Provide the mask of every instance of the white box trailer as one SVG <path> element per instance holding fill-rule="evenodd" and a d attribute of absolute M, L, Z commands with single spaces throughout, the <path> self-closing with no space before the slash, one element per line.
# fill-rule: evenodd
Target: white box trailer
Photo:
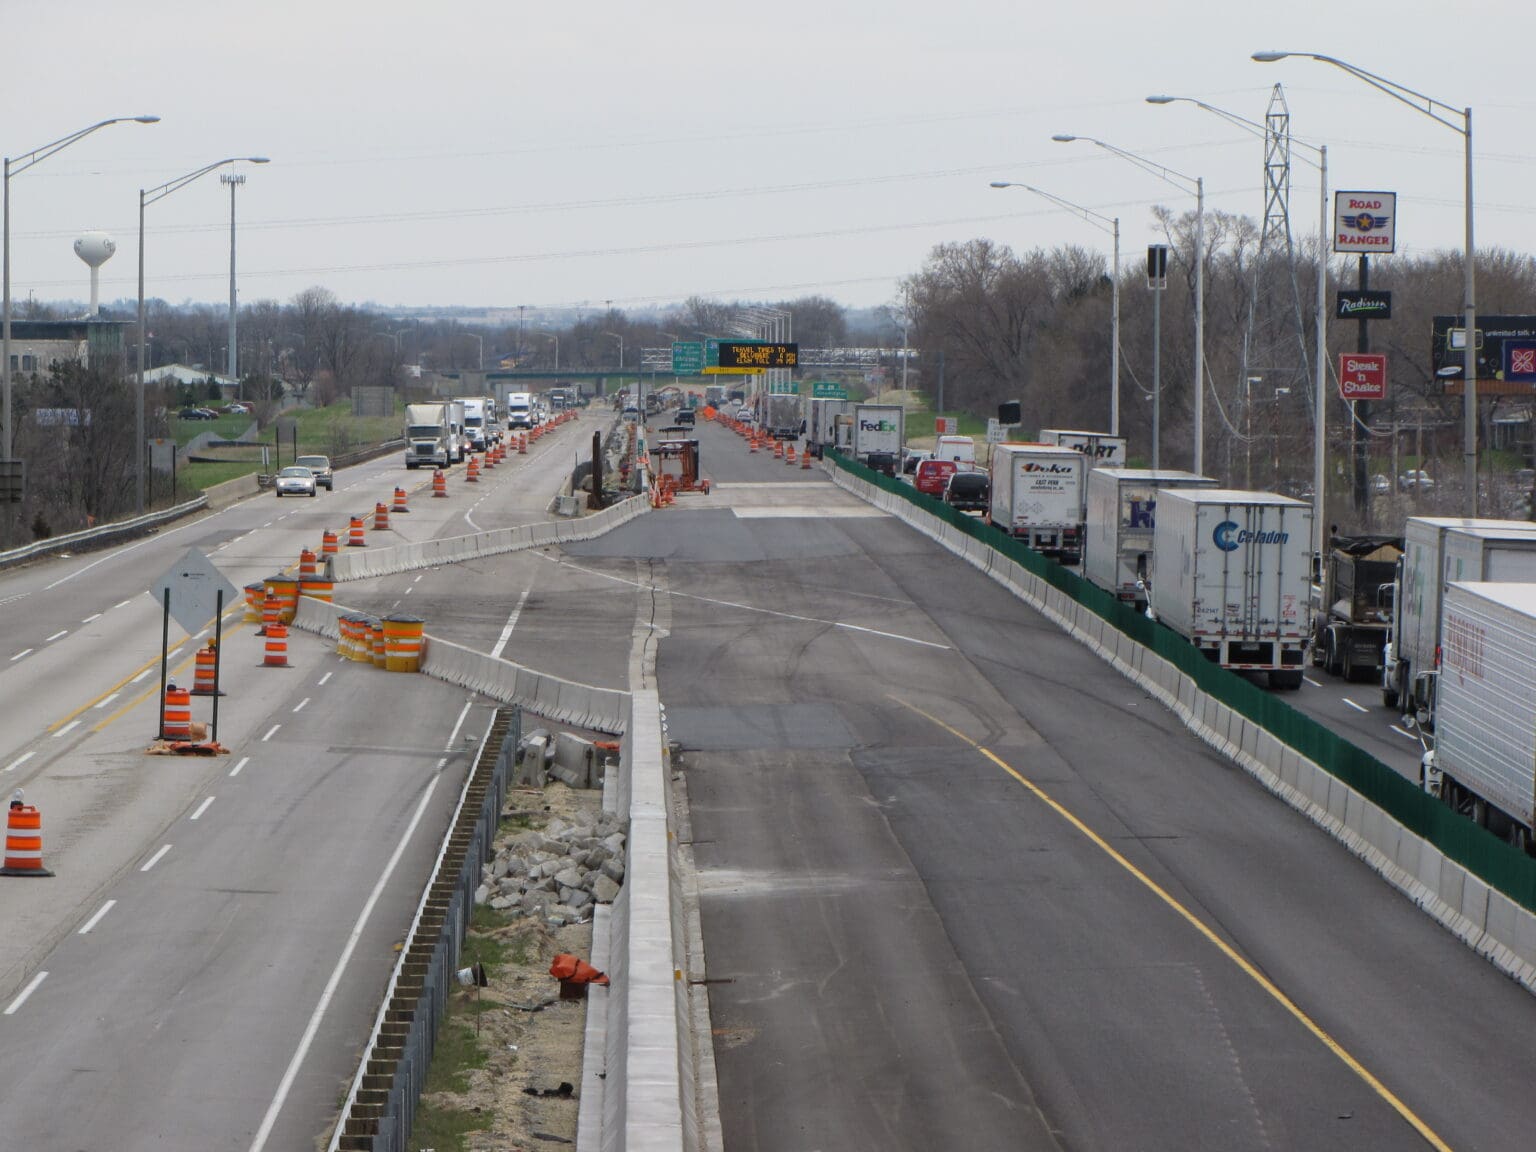
<path fill-rule="evenodd" d="M 850 442 L 849 435 L 852 425 L 852 411 L 854 406 L 851 401 L 826 398 L 813 398 L 810 402 L 810 414 L 807 430 L 808 442 L 818 456 L 828 447 L 847 448 Z"/>
<path fill-rule="evenodd" d="M 1424 785 L 1498 835 L 1529 849 L 1536 820 L 1536 583 L 1451 582 L 1443 595 L 1443 661 L 1438 679 L 1434 752 L 1425 758 Z"/>
<path fill-rule="evenodd" d="M 1140 610 L 1147 604 L 1147 589 L 1153 580 L 1153 548 L 1158 489 L 1217 488 L 1217 480 L 1186 471 L 1097 467 L 1088 472 L 1083 558 L 1083 574 L 1090 582 Z"/>
<path fill-rule="evenodd" d="M 1312 511 L 1311 505 L 1272 493 L 1219 489 L 1161 490 L 1159 494 L 1154 536 L 1155 571 L 1148 604 L 1157 619 L 1199 648 L 1213 663 L 1236 670 L 1268 673 L 1271 687 L 1300 688 L 1309 621 Z"/>
<path fill-rule="evenodd" d="M 854 406 L 853 451 L 856 458 L 863 461 L 873 454 L 889 454 L 894 462 L 899 462 L 904 440 L 904 409 L 900 405 L 860 404 Z"/>
<path fill-rule="evenodd" d="M 1083 487 L 1087 461 L 1081 454 L 1069 448 L 1038 444 L 1001 443 L 993 447 L 990 465 L 990 523 L 1037 551 L 1067 564 L 1076 564 L 1081 557 Z"/>
<path fill-rule="evenodd" d="M 1433 725 L 1433 673 L 1440 644 L 1443 591 L 1449 582 L 1507 582 L 1536 581 L 1536 524 L 1524 521 L 1438 517 L 1410 517 L 1405 524 L 1404 547 L 1394 599 L 1391 635 L 1383 654 L 1382 693 L 1385 707 L 1429 711 L 1428 723 Z"/>
<path fill-rule="evenodd" d="M 1104 433 L 1077 430 L 1055 429 L 1041 429 L 1038 436 L 1040 442 L 1070 448 L 1080 452 L 1088 458 L 1090 469 L 1100 467 L 1124 467 L 1127 462 L 1127 443 L 1125 438 Z"/>

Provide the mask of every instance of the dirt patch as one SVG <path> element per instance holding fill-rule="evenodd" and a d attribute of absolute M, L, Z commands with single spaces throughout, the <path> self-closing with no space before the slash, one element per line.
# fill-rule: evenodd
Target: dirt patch
<path fill-rule="evenodd" d="M 573 1146 L 576 1138 L 587 1001 L 559 999 L 559 983 L 548 974 L 552 958 L 563 951 L 591 959 L 592 927 L 591 922 L 552 928 L 532 916 L 501 913 L 482 905 L 474 909 L 461 964 L 483 963 L 487 979 L 484 987 L 457 986 L 451 995 L 448 1027 L 464 1030 L 452 1043 L 440 1042 L 418 1127 L 435 1122 L 437 1113 L 470 1113 L 483 1128 L 463 1134 L 461 1147 L 471 1152 L 500 1152 Z M 601 793 L 553 783 L 542 789 L 515 789 L 509 792 L 495 844 L 499 850 L 517 833 L 544 827 L 555 816 L 569 823 L 592 822 L 601 810 Z M 459 1069 L 439 1068 L 443 1053 Z M 423 1147 L 422 1140 L 413 1134 L 411 1148 Z M 444 1088 L 444 1078 L 456 1082 Z"/>

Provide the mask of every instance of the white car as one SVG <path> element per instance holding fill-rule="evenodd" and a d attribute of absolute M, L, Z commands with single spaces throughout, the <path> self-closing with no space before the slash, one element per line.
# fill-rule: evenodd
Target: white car
<path fill-rule="evenodd" d="M 276 496 L 280 498 L 285 495 L 306 495 L 312 497 L 317 496 L 317 486 L 314 473 L 310 468 L 301 466 L 289 466 L 280 470 L 275 481 Z"/>
<path fill-rule="evenodd" d="M 753 411 L 749 406 L 743 405 L 737 408 L 735 415 L 735 419 L 742 422 L 750 422 L 753 418 Z"/>

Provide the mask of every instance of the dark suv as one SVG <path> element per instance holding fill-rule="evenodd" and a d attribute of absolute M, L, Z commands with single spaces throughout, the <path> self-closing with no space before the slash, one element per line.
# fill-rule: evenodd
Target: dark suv
<path fill-rule="evenodd" d="M 988 473 L 976 471 L 958 471 L 949 476 L 942 498 L 947 504 L 960 511 L 986 512 L 989 504 L 990 484 Z"/>

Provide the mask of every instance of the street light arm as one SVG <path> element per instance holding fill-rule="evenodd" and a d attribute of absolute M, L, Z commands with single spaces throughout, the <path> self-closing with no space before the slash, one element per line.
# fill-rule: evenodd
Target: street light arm
<path fill-rule="evenodd" d="M 1181 102 L 1192 104 L 1217 116 L 1231 124 L 1261 138 L 1267 138 L 1268 130 L 1264 125 L 1195 98 L 1163 95 L 1155 95 L 1146 97 L 1147 104 L 1164 105 Z M 1300 146 L 1320 155 L 1323 151 L 1323 147 L 1295 137 L 1287 133 L 1287 138 L 1290 144 Z M 1303 157 L 1309 165 L 1315 169 L 1319 167 L 1319 162 Z"/>
<path fill-rule="evenodd" d="M 1273 62 L 1293 56 L 1307 58 L 1333 65 L 1464 136 L 1470 134 L 1470 110 L 1456 108 L 1444 102 L 1334 57 L 1310 52 L 1255 52 L 1251 58 L 1259 62 Z M 1459 124 L 1447 118 L 1447 114 L 1460 120 Z"/>
<path fill-rule="evenodd" d="M 1108 233 L 1114 234 L 1119 219 L 1110 218 L 1048 192 L 1030 185 L 1017 182 L 994 181 L 989 185 L 994 188 L 1016 188 L 1028 191 L 1040 196 L 1057 205 L 1078 214 L 1088 222 Z"/>
<path fill-rule="evenodd" d="M 204 175 L 221 167 L 243 161 L 258 164 L 264 164 L 270 162 L 267 157 L 244 156 L 227 158 L 204 166 L 190 173 L 152 189 L 141 191 L 141 199 L 145 206 L 155 203 Z"/>
<path fill-rule="evenodd" d="M 1057 134 L 1051 138 L 1057 142 L 1074 142 L 1079 141 L 1091 143 L 1134 164 L 1141 169 L 1193 194 L 1199 182 L 1197 178 L 1188 176 L 1147 160 L 1135 154 L 1095 138 L 1083 137 L 1065 134 Z"/>
<path fill-rule="evenodd" d="M 106 126 L 123 122 L 154 123 L 161 119 L 157 116 L 139 116 L 137 117 L 119 117 L 103 120 L 25 154 L 7 161 L 7 171 L 9 175 L 15 175 L 46 159 L 81 139 Z"/>

